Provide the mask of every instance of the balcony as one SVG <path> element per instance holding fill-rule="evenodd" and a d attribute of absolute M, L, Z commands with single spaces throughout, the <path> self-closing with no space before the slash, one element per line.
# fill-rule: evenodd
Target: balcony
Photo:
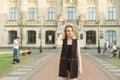
<path fill-rule="evenodd" d="M 9 26 L 14 26 L 18 25 L 18 21 L 8 21 L 10 20 L 6 21 L 6 24 L 4 25 Z"/>
<path fill-rule="evenodd" d="M 28 26 L 26 25 L 32 26 L 36 26 L 37 24 L 37 26 L 41 25 L 50 26 L 56 26 L 56 24 L 57 26 L 56 21 L 43 21 L 42 24 L 39 20 L 39 22 L 37 21 L 26 21 L 21 23 L 17 21 L 6 21 L 6 24 L 4 25 L 9 26 L 17 26 L 23 24 L 21 25 L 25 25 Z"/>
<path fill-rule="evenodd" d="M 36 21 L 27 21 L 23 24 L 26 25 L 37 25 L 39 23 Z"/>
<path fill-rule="evenodd" d="M 44 25 L 56 25 L 56 21 L 45 21 Z"/>
<path fill-rule="evenodd" d="M 56 26 L 56 22 L 54 21 L 41 21 L 43 22 L 39 21 L 27 21 L 23 24 L 25 25 L 28 26 L 26 25 L 33 26 L 38 26 L 42 25 L 49 26 Z"/>
<path fill-rule="evenodd" d="M 96 21 L 86 21 L 85 20 L 84 25 L 96 25 Z"/>
<path fill-rule="evenodd" d="M 104 24 L 107 25 L 118 25 L 118 21 L 114 20 L 116 21 L 105 21 Z"/>

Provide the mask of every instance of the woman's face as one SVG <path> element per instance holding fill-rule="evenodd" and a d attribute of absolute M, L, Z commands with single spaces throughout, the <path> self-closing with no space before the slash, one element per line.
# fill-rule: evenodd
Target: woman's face
<path fill-rule="evenodd" d="M 66 33 L 67 37 L 72 37 L 73 35 L 73 29 L 71 27 L 67 27 L 66 29 Z"/>

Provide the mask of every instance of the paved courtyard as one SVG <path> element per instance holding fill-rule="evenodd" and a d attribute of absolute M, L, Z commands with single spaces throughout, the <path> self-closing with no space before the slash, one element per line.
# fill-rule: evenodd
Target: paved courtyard
<path fill-rule="evenodd" d="M 32 55 L 28 57 L 32 57 L 37 58 L 34 61 L 21 67 L 16 69 L 17 70 L 12 71 L 9 73 L 3 76 L 0 80 L 63 80 L 59 77 L 58 76 L 59 59 L 60 55 L 60 49 L 48 49 L 44 51 L 45 55 L 41 56 L 39 54 L 35 56 Z M 81 50 L 82 58 L 83 70 L 83 74 L 79 76 L 78 80 L 119 80 L 120 76 L 120 68 L 117 67 L 111 64 L 110 64 L 103 60 L 92 55 L 91 56 L 91 52 L 96 52 L 96 50 L 82 50 L 84 49 Z"/>

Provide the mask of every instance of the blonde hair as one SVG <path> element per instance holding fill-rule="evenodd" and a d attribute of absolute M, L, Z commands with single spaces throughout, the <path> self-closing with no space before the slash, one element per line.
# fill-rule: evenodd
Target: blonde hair
<path fill-rule="evenodd" d="M 67 25 L 64 30 L 63 35 L 62 33 L 63 39 L 67 39 L 66 29 L 69 27 L 72 28 L 73 34 L 72 38 L 75 39 L 76 39 L 75 34 L 75 28 L 74 30 L 73 26 L 69 25 Z"/>

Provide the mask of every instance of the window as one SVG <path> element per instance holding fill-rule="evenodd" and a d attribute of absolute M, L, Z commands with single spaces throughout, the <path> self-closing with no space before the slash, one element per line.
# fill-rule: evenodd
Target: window
<path fill-rule="evenodd" d="M 12 30 L 8 32 L 8 42 L 9 44 L 13 44 L 13 42 L 15 38 L 16 36 L 17 38 L 17 31 Z"/>
<path fill-rule="evenodd" d="M 87 31 L 86 34 L 86 44 L 90 45 L 91 44 L 96 44 L 96 32 L 94 31 Z"/>
<path fill-rule="evenodd" d="M 89 7 L 87 10 L 87 20 L 96 20 L 96 8 L 94 7 Z"/>
<path fill-rule="evenodd" d="M 29 8 L 28 11 L 28 20 L 36 20 L 37 14 L 37 9 L 35 8 Z"/>
<path fill-rule="evenodd" d="M 113 43 L 116 44 L 116 32 L 112 30 L 108 30 L 110 31 L 107 31 L 106 35 L 106 39 L 108 39 L 109 43 Z"/>
<path fill-rule="evenodd" d="M 18 19 L 18 9 L 15 7 L 11 8 L 9 10 L 9 20 L 14 20 L 14 21 Z"/>
<path fill-rule="evenodd" d="M 55 44 L 55 31 L 46 31 L 46 44 Z"/>
<path fill-rule="evenodd" d="M 116 20 L 116 8 L 114 7 L 108 7 L 107 12 L 107 20 Z"/>
<path fill-rule="evenodd" d="M 76 8 L 72 7 L 68 7 L 67 9 L 66 7 L 66 19 L 69 20 L 75 20 L 76 18 Z"/>
<path fill-rule="evenodd" d="M 29 31 L 28 32 L 28 44 L 35 44 L 36 42 L 36 32 L 32 30 L 31 30 Z"/>
<path fill-rule="evenodd" d="M 56 12 L 55 8 L 51 7 L 52 8 L 48 8 L 47 11 L 46 20 L 55 20 L 56 15 L 55 11 Z"/>

